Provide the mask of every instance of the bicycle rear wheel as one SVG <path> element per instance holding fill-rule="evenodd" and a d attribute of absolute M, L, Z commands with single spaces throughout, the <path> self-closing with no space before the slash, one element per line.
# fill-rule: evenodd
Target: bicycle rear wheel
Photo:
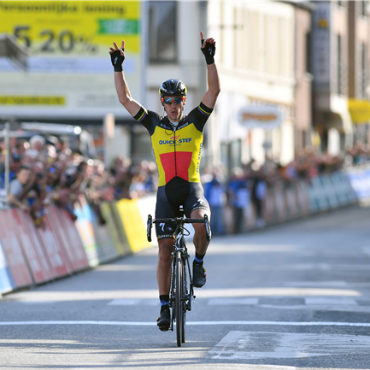
<path fill-rule="evenodd" d="M 176 291 L 175 297 L 176 303 L 175 301 L 176 313 L 176 325 L 177 341 L 177 345 L 180 347 L 182 343 L 183 333 L 183 303 L 182 299 L 183 283 L 183 265 L 182 256 L 180 250 L 176 254 L 176 279 L 175 283 Z"/>

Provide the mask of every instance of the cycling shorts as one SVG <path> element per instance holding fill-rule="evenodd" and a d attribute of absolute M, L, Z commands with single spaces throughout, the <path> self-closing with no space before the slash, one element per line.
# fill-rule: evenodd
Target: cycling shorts
<path fill-rule="evenodd" d="M 210 208 L 208 202 L 204 196 L 203 188 L 201 183 L 190 183 L 178 177 L 174 177 L 167 185 L 158 187 L 155 218 L 171 218 L 180 216 L 179 208 L 180 204 L 184 206 L 185 215 L 189 218 L 191 216 L 191 212 L 197 209 L 202 209 L 206 210 L 208 215 L 210 215 Z M 156 225 L 156 229 L 157 239 L 159 240 L 167 238 L 173 238 L 173 234 L 176 226 L 174 223 L 160 223 Z"/>

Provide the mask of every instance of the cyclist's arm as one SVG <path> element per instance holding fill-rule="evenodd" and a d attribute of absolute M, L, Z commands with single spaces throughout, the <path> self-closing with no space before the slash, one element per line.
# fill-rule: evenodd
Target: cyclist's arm
<path fill-rule="evenodd" d="M 130 114 L 130 115 L 134 117 L 139 111 L 141 107 L 141 106 L 137 101 L 132 98 L 130 91 L 124 76 L 124 72 L 114 72 L 114 78 L 116 90 L 120 103 L 123 105 Z"/>
<path fill-rule="evenodd" d="M 205 40 L 204 36 L 202 31 L 200 35 L 201 37 L 202 46 L 201 50 L 205 56 L 207 65 L 208 85 L 208 89 L 203 98 L 202 102 L 207 108 L 213 109 L 215 105 L 218 96 L 220 92 L 220 82 L 218 73 L 216 65 L 214 61 L 215 46 L 216 42 L 213 38 L 209 38 Z"/>
<path fill-rule="evenodd" d="M 207 65 L 208 81 L 208 89 L 202 99 L 202 103 L 206 106 L 212 109 L 215 107 L 216 101 L 218 96 L 220 92 L 220 82 L 218 73 L 217 68 L 215 63 L 209 65 Z"/>
<path fill-rule="evenodd" d="M 141 105 L 136 101 L 132 97 L 127 84 L 124 74 L 122 65 L 125 59 L 125 55 L 124 51 L 125 45 L 125 41 L 122 41 L 121 47 L 120 49 L 114 41 L 113 45 L 115 46 L 110 48 L 110 52 L 112 64 L 114 68 L 114 78 L 116 90 L 118 97 L 120 102 L 133 117 L 140 111 Z"/>

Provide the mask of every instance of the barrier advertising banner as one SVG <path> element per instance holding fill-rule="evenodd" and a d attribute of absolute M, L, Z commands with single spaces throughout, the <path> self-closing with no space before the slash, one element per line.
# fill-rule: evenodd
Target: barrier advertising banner
<path fill-rule="evenodd" d="M 3 114 L 30 117 L 86 117 L 103 118 L 108 111 L 119 117 L 129 115 L 118 102 L 113 81 L 113 69 L 108 52 L 114 41 L 121 47 L 121 41 L 125 39 L 125 73 L 132 95 L 139 99 L 141 84 L 140 1 L 0 1 L 0 33 L 14 35 L 20 44 L 27 46 L 29 50 L 26 69 L 7 57 L 0 57 L 0 108 Z"/>
<path fill-rule="evenodd" d="M 29 214 L 25 214 L 25 212 L 19 209 L 11 209 L 12 224 L 18 239 L 28 263 L 29 268 L 35 282 L 36 283 L 41 283 L 49 281 L 53 279 L 53 275 L 50 267 L 46 259 L 36 234 L 35 228 Z"/>
<path fill-rule="evenodd" d="M 0 243 L 0 294 L 12 291 L 15 287 L 15 284 L 13 279 L 8 265 L 7 264 L 5 256 L 1 245 L 1 240 Z"/>
<path fill-rule="evenodd" d="M 33 281 L 27 265 L 27 262 L 22 252 L 21 246 L 17 238 L 18 230 L 13 226 L 11 211 L 9 210 L 0 210 L 0 237 L 1 243 L 10 271 L 15 283 L 15 287 L 19 288 L 33 285 Z"/>

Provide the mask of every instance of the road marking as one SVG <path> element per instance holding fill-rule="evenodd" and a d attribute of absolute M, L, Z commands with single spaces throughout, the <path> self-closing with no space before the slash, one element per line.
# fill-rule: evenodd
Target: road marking
<path fill-rule="evenodd" d="M 256 298 L 229 298 L 223 299 L 225 298 L 221 298 L 219 299 L 209 299 L 208 304 L 209 305 L 220 305 L 218 306 L 227 305 L 258 305 L 260 299 Z"/>
<path fill-rule="evenodd" d="M 122 306 L 130 306 L 139 305 L 154 306 L 158 306 L 161 302 L 157 299 L 116 299 L 111 301 L 106 305 L 110 305 L 115 306 L 115 305 Z"/>
<path fill-rule="evenodd" d="M 348 282 L 344 281 L 324 281 L 314 282 L 303 281 L 299 282 L 288 282 L 284 284 L 284 285 L 292 287 L 332 287 L 345 288 L 349 286 Z"/>
<path fill-rule="evenodd" d="M 370 327 L 370 323 L 333 322 L 289 322 L 267 321 L 187 321 L 186 324 L 190 326 L 203 326 L 224 325 L 257 326 L 293 326 L 298 327 L 321 326 L 332 326 L 355 327 Z M 11 321 L 5 322 L 0 322 L 0 326 L 16 326 L 39 325 L 90 325 L 113 326 L 157 326 L 156 322 L 136 322 L 114 321 Z"/>
<path fill-rule="evenodd" d="M 341 297 L 306 297 L 305 300 L 305 304 L 308 305 L 358 305 L 358 304 L 354 299 Z"/>
<path fill-rule="evenodd" d="M 210 358 L 218 360 L 222 359 L 233 360 L 244 360 L 273 358 L 277 359 L 290 358 L 304 358 L 318 356 L 331 356 L 340 354 L 347 355 L 354 352 L 358 355 L 367 355 L 370 344 L 370 338 L 367 336 L 360 336 L 331 334 L 291 333 L 252 332 L 234 331 L 230 331 L 209 353 Z"/>
<path fill-rule="evenodd" d="M 31 291 L 15 293 L 2 298 L 2 302 L 9 302 L 14 301 L 18 302 L 33 301 L 41 302 L 45 301 L 49 302 L 74 301 L 88 301 L 124 299 L 158 299 L 158 289 L 148 289 L 146 290 L 128 290 L 106 291 L 75 291 L 71 292 L 45 291 Z M 348 289 L 314 288 L 273 287 L 266 288 L 242 288 L 220 289 L 203 289 L 199 294 L 199 299 L 213 298 L 262 297 L 278 296 L 283 297 L 292 296 L 296 297 L 301 296 L 325 296 L 350 297 L 361 296 L 360 291 Z"/>

